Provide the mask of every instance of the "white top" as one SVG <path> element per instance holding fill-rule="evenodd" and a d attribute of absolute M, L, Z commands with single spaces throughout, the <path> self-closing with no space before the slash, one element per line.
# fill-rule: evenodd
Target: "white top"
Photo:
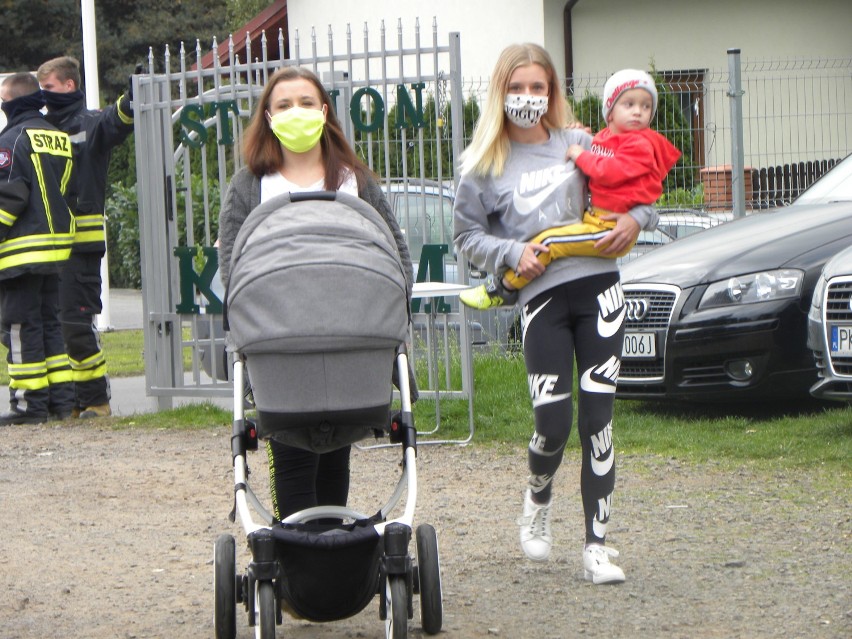
<path fill-rule="evenodd" d="M 310 185 L 306 186 L 300 186 L 290 181 L 279 172 L 278 172 L 261 177 L 261 195 L 260 200 L 263 202 L 276 196 L 286 193 L 298 193 L 322 191 L 326 190 L 324 184 L 324 178 Z M 357 181 L 353 172 L 347 170 L 347 175 L 344 181 L 338 190 L 351 195 L 358 197 L 358 190 Z"/>

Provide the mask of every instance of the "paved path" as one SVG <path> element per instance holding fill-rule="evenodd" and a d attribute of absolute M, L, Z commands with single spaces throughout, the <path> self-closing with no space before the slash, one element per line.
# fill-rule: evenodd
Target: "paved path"
<path fill-rule="evenodd" d="M 159 402 L 157 397 L 147 397 L 146 392 L 147 387 L 144 376 L 136 377 L 114 377 L 110 379 L 112 393 L 111 406 L 114 415 L 125 416 L 142 413 L 159 411 Z M 134 289 L 110 289 L 109 294 L 109 317 L 104 327 L 97 323 L 101 331 L 116 330 L 143 329 L 143 313 L 142 292 Z M 197 398 L 177 397 L 171 402 L 176 406 L 204 401 Z M 228 399 L 215 398 L 210 401 L 229 410 L 232 402 Z M 109 353 L 107 353 L 107 362 L 109 362 Z"/>

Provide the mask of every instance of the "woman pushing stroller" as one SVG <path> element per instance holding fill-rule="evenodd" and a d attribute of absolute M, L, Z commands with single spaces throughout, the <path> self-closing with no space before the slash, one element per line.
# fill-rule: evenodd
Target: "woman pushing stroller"
<path fill-rule="evenodd" d="M 359 160 L 347 142 L 331 105 L 330 97 L 316 76 L 309 70 L 299 67 L 287 67 L 279 70 L 270 77 L 246 131 L 243 152 L 245 166 L 232 177 L 220 215 L 219 226 L 219 258 L 221 278 L 227 290 L 230 277 L 231 255 L 237 234 L 251 211 L 261 203 L 281 194 L 320 191 L 340 191 L 360 198 L 376 209 L 387 224 L 394 238 L 404 268 L 409 297 L 413 286 L 413 271 L 409 252 L 403 234 L 383 193 L 368 167 Z M 266 443 L 269 462 L 271 492 L 274 514 L 278 519 L 319 504 L 345 506 L 348 498 L 350 445 L 322 454 L 269 439 Z M 416 397 L 416 389 L 411 384 L 412 402 Z"/>

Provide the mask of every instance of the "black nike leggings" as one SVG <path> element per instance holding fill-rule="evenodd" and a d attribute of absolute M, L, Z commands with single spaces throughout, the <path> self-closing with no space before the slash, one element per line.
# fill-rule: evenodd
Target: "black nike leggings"
<path fill-rule="evenodd" d="M 552 481 L 560 465 L 573 422 L 573 374 L 575 356 L 578 376 L 577 425 L 582 451 L 580 486 L 585 517 L 586 542 L 604 543 L 615 479 L 614 451 L 612 444 L 612 422 L 615 386 L 617 381 L 624 335 L 624 297 L 617 273 L 608 273 L 562 284 L 540 294 L 522 308 L 523 345 L 530 393 L 534 410 L 535 428 L 528 450 L 529 484 L 536 502 L 545 504 L 551 499 Z"/>

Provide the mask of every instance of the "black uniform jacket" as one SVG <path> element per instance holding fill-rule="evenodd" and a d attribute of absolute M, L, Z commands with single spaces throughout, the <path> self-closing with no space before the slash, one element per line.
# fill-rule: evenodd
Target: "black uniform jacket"
<path fill-rule="evenodd" d="M 25 273 L 54 273 L 69 258 L 75 225 L 66 197 L 73 189 L 74 180 L 72 147 L 69 136 L 47 122 L 40 112 L 33 110 L 19 113 L 10 120 L 0 135 L 0 279 L 9 279 Z"/>
<path fill-rule="evenodd" d="M 107 175 L 112 149 L 121 143 L 133 130 L 133 120 L 129 100 L 123 95 L 116 103 L 101 110 L 86 109 L 84 98 L 62 109 L 47 112 L 47 120 L 69 135 L 73 146 L 76 169 L 76 200 L 72 199 L 71 206 L 76 218 L 76 231 L 73 247 L 74 253 L 104 253 L 106 246 L 104 223 L 104 213 Z"/>

